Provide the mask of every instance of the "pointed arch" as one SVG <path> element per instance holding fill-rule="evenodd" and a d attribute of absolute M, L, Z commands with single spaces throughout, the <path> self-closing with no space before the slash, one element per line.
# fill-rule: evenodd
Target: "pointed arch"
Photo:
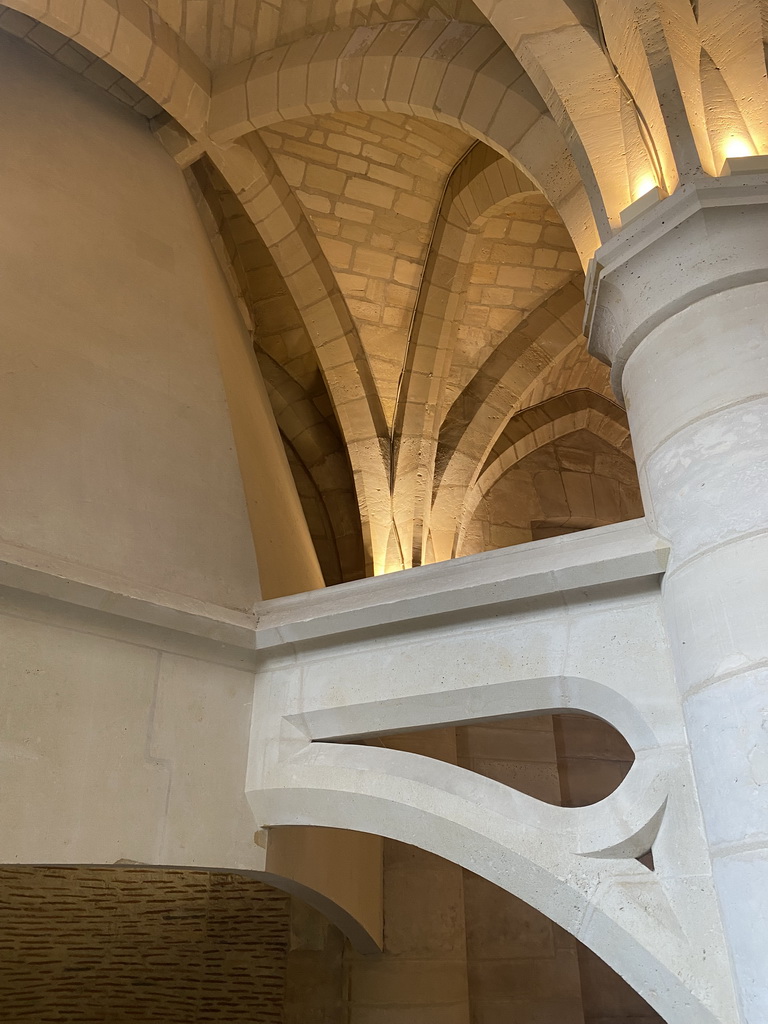
<path fill-rule="evenodd" d="M 212 144 L 208 152 L 216 167 L 241 202 L 266 245 L 302 317 L 312 342 L 349 453 L 361 515 L 368 570 L 383 565 L 391 530 L 387 432 L 385 419 L 360 339 L 335 278 L 302 208 L 255 132 L 225 150 Z"/>
<path fill-rule="evenodd" d="M 422 562 L 422 550 L 429 522 L 435 462 L 440 426 L 444 412 L 446 376 L 451 361 L 469 276 L 476 231 L 488 213 L 497 204 L 538 190 L 513 164 L 482 144 L 475 144 L 455 168 L 448 181 L 436 219 L 430 250 L 425 264 L 409 336 L 393 432 L 394 466 L 393 509 L 394 520 L 407 566 Z"/>
<path fill-rule="evenodd" d="M 256 345 L 256 357 L 264 379 L 278 426 L 313 485 L 317 500 L 323 509 L 335 551 L 339 577 L 332 582 L 343 582 L 364 576 L 364 556 L 354 484 L 343 442 L 303 389 L 270 355 Z"/>
<path fill-rule="evenodd" d="M 494 443 L 513 414 L 524 391 L 545 368 L 579 334 L 583 311 L 583 297 L 580 289 L 575 283 L 568 283 L 548 298 L 512 331 L 485 362 L 449 412 L 441 428 L 436 465 L 434 496 L 430 528 L 435 560 L 439 561 L 455 556 L 458 531 L 467 494 L 475 482 Z"/>
<path fill-rule="evenodd" d="M 594 827 L 594 806 L 587 808 L 592 834 L 579 834 L 577 810 L 549 807 L 491 780 L 420 755 L 376 747 L 314 742 L 283 765 L 278 778 L 248 795 L 256 821 L 352 828 L 414 845 L 458 864 L 512 893 L 576 936 L 622 976 L 672 1024 L 723 1024 L 715 1006 L 707 1005 L 706 962 L 696 964 L 696 977 L 690 969 L 694 953 L 683 940 L 671 907 L 651 872 L 632 859 L 663 820 L 670 766 L 656 752 L 640 756 L 617 791 L 600 806 L 607 824 Z M 606 805 L 631 808 L 632 825 L 622 833 L 608 823 L 612 816 Z M 564 812 L 569 817 L 572 834 L 549 823 Z M 597 841 L 599 852 L 590 854 L 590 841 Z M 600 845 L 617 840 L 610 849 Z"/>
<path fill-rule="evenodd" d="M 211 84 L 209 70 L 190 48 L 144 0 L 4 0 L 5 6 L 28 16 L 69 38 L 100 58 L 135 84 L 194 136 L 204 131 L 208 116 Z"/>
<path fill-rule="evenodd" d="M 521 411 L 511 418 L 504 431 L 504 439 L 507 445 L 495 459 L 487 463 L 474 485 L 466 495 L 457 531 L 456 550 L 461 551 L 463 539 L 478 505 L 498 481 L 523 458 L 540 448 L 581 429 L 589 430 L 624 454 L 623 447 L 629 437 L 629 428 L 624 411 L 615 402 L 587 389 L 578 389 L 547 400 Z"/>
<path fill-rule="evenodd" d="M 338 31 L 285 46 L 225 70 L 214 77 L 209 134 L 216 142 L 227 143 L 256 128 L 297 117 L 346 110 L 403 112 L 452 124 L 514 161 L 539 187 L 564 220 L 583 259 L 589 259 L 598 242 L 596 222 L 607 225 L 599 196 L 595 210 L 591 211 L 578 168 L 546 105 L 508 47 L 491 26 L 425 20 Z"/>

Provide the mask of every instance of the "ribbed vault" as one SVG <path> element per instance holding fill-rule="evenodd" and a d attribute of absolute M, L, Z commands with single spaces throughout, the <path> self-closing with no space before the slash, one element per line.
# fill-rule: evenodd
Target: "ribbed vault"
<path fill-rule="evenodd" d="M 506 442 L 494 468 L 486 465 L 511 417 L 542 400 L 536 394 L 587 393 L 599 404 L 608 390 L 607 372 L 588 356 L 580 332 L 583 313 L 581 266 L 566 229 L 539 189 L 508 160 L 453 128 L 405 114 L 352 112 L 290 120 L 249 135 L 232 150 L 217 149 L 210 161 L 194 164 L 227 273 L 249 312 L 261 367 L 328 582 L 359 576 L 365 561 L 375 573 L 455 556 L 472 512 L 518 442 Z M 609 402 L 611 415 L 626 427 L 620 407 Z"/>
<path fill-rule="evenodd" d="M 111 32 L 51 1 L 40 24 L 10 8 L 0 21 L 9 30 L 47 48 L 71 64 L 68 48 L 93 46 L 102 67 L 119 69 L 155 121 L 159 137 L 191 175 L 203 218 L 250 332 L 327 583 L 453 556 L 480 494 L 526 441 L 505 435 L 509 419 L 564 392 L 608 394 L 607 376 L 585 353 L 581 337 L 581 261 L 573 246 L 574 231 L 583 258 L 590 228 L 578 196 L 591 176 L 574 177 L 581 158 L 598 144 L 586 138 L 564 155 L 579 110 L 576 100 L 546 109 L 527 76 L 532 34 L 512 53 L 502 4 L 488 16 L 496 31 L 474 7 L 388 10 L 364 4 L 307 15 L 281 8 L 267 25 L 264 5 L 238 6 L 241 22 L 215 29 L 218 10 L 196 23 L 189 4 L 115 7 Z M 577 49 L 598 23 L 569 14 L 568 31 Z M 227 144 L 218 144 L 196 126 L 208 108 L 196 98 L 201 89 L 213 96 L 209 134 Z M 552 11 L 533 21 L 543 39 L 559 25 Z M 128 52 L 122 41 L 129 29 L 148 42 Z M 540 148 L 558 126 L 563 136 L 554 149 Z M 178 123 L 163 124 L 160 107 L 175 115 Z M 625 124 L 623 149 L 631 158 L 630 131 Z M 599 176 L 600 160 L 592 153 L 589 167 Z M 107 16 L 111 0 L 93 0 Z M 239 65 L 247 35 L 251 48 Z"/>
<path fill-rule="evenodd" d="M 584 273 L 599 244 L 614 237 L 630 204 L 649 194 L 658 198 L 720 174 L 727 159 L 768 153 L 768 4 L 758 0 L 320 0 L 11 0 L 0 8 L 0 29 L 25 41 L 123 105 L 183 171 L 258 362 L 325 580 L 331 584 L 611 523 L 643 514 L 627 421 L 612 393 L 606 368 L 588 355 L 582 332 Z"/>

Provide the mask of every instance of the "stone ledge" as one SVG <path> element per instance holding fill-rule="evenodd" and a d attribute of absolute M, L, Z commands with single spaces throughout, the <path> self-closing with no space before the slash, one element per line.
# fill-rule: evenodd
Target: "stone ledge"
<path fill-rule="evenodd" d="M 145 593 L 93 574 L 91 579 L 71 577 L 72 567 L 48 558 L 45 563 L 8 548 L 0 549 L 0 586 L 51 600 L 248 651 L 261 650 L 399 623 L 410 623 L 443 614 L 470 613 L 504 604 L 622 581 L 658 576 L 665 571 L 669 547 L 651 531 L 642 519 L 507 548 L 306 593 L 260 602 L 251 614 L 159 592 Z"/>
<path fill-rule="evenodd" d="M 257 650 L 400 623 L 408 623 L 447 613 L 472 612 L 514 602 L 622 581 L 662 575 L 666 567 L 669 547 L 640 519 L 564 536 L 542 540 L 379 577 L 351 582 L 323 590 L 263 602 L 258 608 Z"/>
<path fill-rule="evenodd" d="M 229 609 L 197 600 L 154 590 L 145 592 L 100 573 L 83 571 L 63 561 L 6 545 L 0 545 L 0 586 L 16 591 L 113 616 L 238 648 L 253 649 L 253 637 L 257 619 L 253 614 Z"/>

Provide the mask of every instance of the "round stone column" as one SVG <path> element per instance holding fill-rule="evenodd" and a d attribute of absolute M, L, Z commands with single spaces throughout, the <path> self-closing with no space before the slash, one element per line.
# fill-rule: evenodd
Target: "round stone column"
<path fill-rule="evenodd" d="M 590 282 L 587 324 L 591 352 L 611 363 L 614 387 L 625 401 L 648 522 L 671 543 L 671 558 L 662 593 L 712 866 L 743 1024 L 768 1022 L 768 179 L 745 175 L 688 186 L 660 204 L 597 252 Z"/>

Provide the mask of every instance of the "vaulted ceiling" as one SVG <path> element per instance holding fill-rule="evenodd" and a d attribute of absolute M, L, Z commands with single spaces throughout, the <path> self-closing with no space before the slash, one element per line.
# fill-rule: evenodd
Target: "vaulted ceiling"
<path fill-rule="evenodd" d="M 763 0 L 451 0 L 273 0 L 15 0 L 0 9 L 0 28 L 28 41 L 142 115 L 186 174 L 255 348 L 327 582 L 456 556 L 503 535 L 487 517 L 505 517 L 502 489 L 532 492 L 523 473 L 577 473 L 566 462 L 593 466 L 589 501 L 581 479 L 564 505 L 549 484 L 514 528 L 517 541 L 546 533 L 545 519 L 568 530 L 640 512 L 639 497 L 626 478 L 631 459 L 626 420 L 611 392 L 606 369 L 587 355 L 582 333 L 584 268 L 598 245 L 620 227 L 620 211 L 655 185 L 661 195 L 702 176 L 717 174 L 725 158 L 768 150 L 768 90 L 765 60 L 768 8 Z M 609 469 L 619 490 L 602 483 Z"/>
<path fill-rule="evenodd" d="M 211 69 L 239 62 L 255 55 L 313 35 L 319 35 L 337 30 L 384 24 L 388 22 L 427 19 L 439 21 L 455 20 L 485 23 L 485 17 L 471 0 L 337 0 L 208 0 L 149 0 L 149 4 L 159 15 Z"/>
<path fill-rule="evenodd" d="M 628 438 L 624 414 L 610 395 L 607 369 L 587 355 L 582 335 L 583 273 L 568 230 L 539 189 L 511 162 L 454 127 L 405 113 L 348 111 L 291 119 L 250 134 L 248 147 L 293 205 L 295 232 L 306 238 L 306 274 L 280 271 L 285 242 L 273 242 L 227 184 L 227 161 L 196 160 L 190 175 L 212 217 L 206 218 L 218 251 L 250 317 L 256 349 L 326 577 L 335 582 L 367 571 L 384 571 L 467 553 L 463 540 L 482 495 L 514 466 L 518 440 L 504 442 L 504 429 L 522 411 L 571 390 L 576 398 L 535 430 L 537 448 L 572 430 L 590 430 L 617 447 Z M 364 479 L 362 532 L 356 549 L 349 529 L 361 475 Z M 372 512 L 389 532 L 377 541 L 364 531 L 375 527 Z M 596 512 L 588 526 L 611 519 Z"/>

